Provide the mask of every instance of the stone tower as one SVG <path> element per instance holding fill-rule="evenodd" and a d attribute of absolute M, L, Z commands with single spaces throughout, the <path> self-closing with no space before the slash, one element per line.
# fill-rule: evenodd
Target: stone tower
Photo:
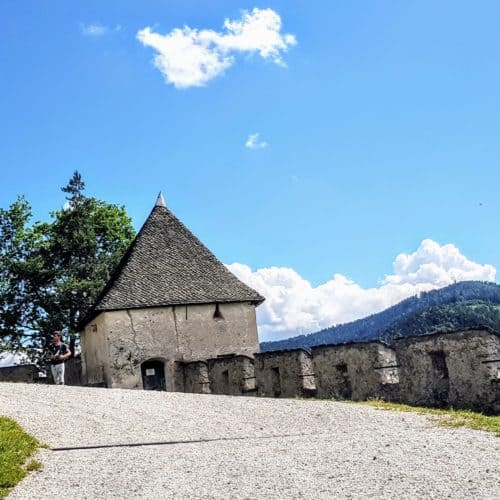
<path fill-rule="evenodd" d="M 109 387 L 162 389 L 170 391 L 183 391 L 182 371 L 178 363 L 210 358 L 230 353 L 251 355 L 259 350 L 255 309 L 265 299 L 237 278 L 168 210 L 160 193 L 154 208 L 81 326 L 82 372 L 84 383 Z"/>

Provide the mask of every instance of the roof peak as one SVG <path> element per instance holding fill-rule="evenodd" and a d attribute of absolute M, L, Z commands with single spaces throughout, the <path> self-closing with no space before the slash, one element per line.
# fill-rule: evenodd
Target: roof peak
<path fill-rule="evenodd" d="M 237 302 L 250 302 L 256 305 L 265 300 L 262 296 L 242 282 L 225 267 L 175 216 L 167 209 L 159 209 L 164 198 L 159 194 L 157 204 L 153 209 L 133 242 L 125 254 L 110 280 L 96 301 L 90 314 L 95 316 L 100 311 L 104 311 L 177 305 Z"/>
<path fill-rule="evenodd" d="M 162 192 L 160 191 L 157 198 L 155 205 L 156 206 L 166 207 L 166 205 Z"/>

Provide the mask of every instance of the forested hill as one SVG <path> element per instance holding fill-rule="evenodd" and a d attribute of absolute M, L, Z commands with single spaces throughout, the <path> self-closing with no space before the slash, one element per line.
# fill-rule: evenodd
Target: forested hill
<path fill-rule="evenodd" d="M 423 293 L 409 298 L 381 312 L 356 321 L 328 328 L 311 334 L 298 336 L 278 341 L 261 343 L 261 351 L 268 351 L 299 348 L 308 348 L 316 345 L 335 344 L 357 341 L 382 340 L 390 343 L 395 338 L 426 334 L 434 330 L 447 331 L 470 327 L 485 326 L 500 330 L 500 285 L 487 282 L 469 281 L 454 284 L 441 289 Z"/>

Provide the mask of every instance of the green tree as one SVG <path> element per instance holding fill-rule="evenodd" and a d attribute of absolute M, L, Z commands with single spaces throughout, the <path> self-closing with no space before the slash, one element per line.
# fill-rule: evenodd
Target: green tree
<path fill-rule="evenodd" d="M 69 337 L 73 353 L 77 339 L 77 326 L 87 312 L 134 237 L 134 230 L 125 208 L 85 195 L 85 185 L 79 173 L 75 172 L 67 185 L 61 189 L 67 194 L 64 208 L 51 213 L 51 222 L 30 224 L 31 208 L 24 198 L 19 198 L 9 209 L 0 211 L 0 236 L 8 235 L 0 247 L 0 336 L 4 349 L 24 350 L 33 358 L 39 357 L 41 349 L 54 329 L 61 329 Z"/>
<path fill-rule="evenodd" d="M 33 319 L 38 316 L 35 302 L 26 300 L 31 286 L 29 277 L 31 266 L 35 264 L 34 255 L 34 249 L 38 248 L 40 241 L 37 237 L 38 233 L 35 229 L 28 226 L 32 215 L 30 205 L 23 197 L 19 197 L 8 209 L 0 209 L 0 349 L 22 350 L 26 332 L 37 322 Z"/>

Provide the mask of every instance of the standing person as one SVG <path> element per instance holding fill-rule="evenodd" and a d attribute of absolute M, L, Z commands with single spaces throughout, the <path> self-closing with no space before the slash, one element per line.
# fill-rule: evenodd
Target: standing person
<path fill-rule="evenodd" d="M 71 356 L 71 352 L 68 346 L 61 341 L 61 331 L 53 331 L 53 340 L 48 349 L 49 351 L 49 357 L 51 365 L 51 369 L 54 382 L 57 385 L 64 385 L 64 362 Z"/>

